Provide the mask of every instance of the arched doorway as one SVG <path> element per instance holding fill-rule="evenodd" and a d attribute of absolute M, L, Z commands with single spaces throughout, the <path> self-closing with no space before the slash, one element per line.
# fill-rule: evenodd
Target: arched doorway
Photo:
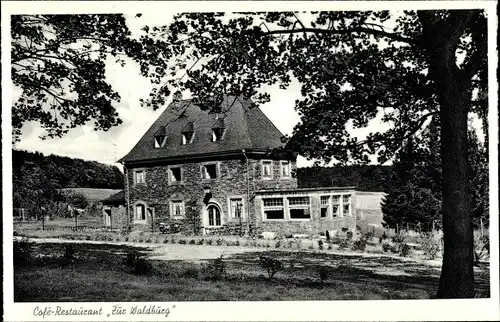
<path fill-rule="evenodd" d="M 209 204 L 206 209 L 208 227 L 218 227 L 222 225 L 221 211 L 218 205 L 214 204 Z"/>

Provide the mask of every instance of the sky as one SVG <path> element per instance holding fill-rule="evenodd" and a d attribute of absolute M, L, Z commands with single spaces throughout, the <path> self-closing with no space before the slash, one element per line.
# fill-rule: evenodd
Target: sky
<path fill-rule="evenodd" d="M 121 96 L 121 101 L 116 104 L 117 111 L 123 121 L 122 124 L 106 132 L 100 131 L 94 131 L 92 125 L 86 125 L 72 130 L 62 138 L 41 140 L 39 136 L 43 134 L 43 129 L 36 123 L 26 123 L 22 131 L 21 141 L 15 144 L 13 148 L 31 151 L 37 151 L 46 154 L 53 154 L 117 165 L 116 161 L 128 153 L 166 107 L 154 111 L 150 108 L 140 106 L 139 99 L 147 97 L 151 89 L 149 80 L 139 75 L 139 66 L 131 60 L 123 67 L 109 59 L 106 66 L 106 79 Z M 261 105 L 261 109 L 283 134 L 288 135 L 292 134 L 293 128 L 300 120 L 298 113 L 294 110 L 295 100 L 301 97 L 299 83 L 292 83 L 288 90 L 281 90 L 276 86 L 262 88 L 271 95 L 271 102 Z M 138 35 L 143 31 L 139 30 L 146 24 L 151 25 L 166 25 L 172 20 L 172 16 L 159 13 L 147 13 L 138 18 L 133 15 L 127 15 L 127 23 L 133 34 Z M 349 131 L 362 140 L 369 132 L 384 131 L 389 128 L 380 121 L 380 116 L 371 121 L 367 127 Z M 299 156 L 297 162 L 298 167 L 311 166 L 313 162 Z M 13 89 L 13 100 L 16 100 L 19 90 Z"/>

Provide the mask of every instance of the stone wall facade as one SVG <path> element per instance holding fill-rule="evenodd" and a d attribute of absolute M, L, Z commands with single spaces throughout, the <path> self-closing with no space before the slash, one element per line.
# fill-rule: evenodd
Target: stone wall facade
<path fill-rule="evenodd" d="M 292 189 L 297 187 L 297 179 L 291 175 L 297 170 L 295 161 L 290 161 L 290 176 L 285 178 L 281 176 L 281 162 L 286 160 L 259 159 L 255 158 L 246 159 L 242 156 L 241 158 L 225 159 L 220 158 L 198 162 L 190 162 L 171 164 L 163 164 L 136 166 L 127 165 L 126 174 L 126 198 L 128 202 L 128 218 L 132 229 L 151 229 L 151 220 L 161 220 L 173 223 L 177 223 L 183 232 L 208 232 L 222 229 L 237 230 L 241 229 L 245 230 L 254 228 L 256 223 L 255 208 L 253 204 L 253 198 L 255 191 L 265 189 Z M 221 227 L 209 227 L 207 205 L 213 205 L 220 210 L 221 218 Z M 229 198 L 241 198 L 243 202 L 241 219 L 230 217 Z M 217 179 L 204 179 L 202 168 L 206 165 L 216 165 Z M 272 161 L 272 175 L 269 179 L 263 177 L 263 163 L 267 161 Z M 175 216 L 172 204 L 177 202 L 182 202 L 183 208 L 183 216 Z M 177 182 L 173 180 L 172 169 L 181 169 L 181 181 Z M 143 182 L 136 182 L 136 173 L 142 171 L 143 177 Z M 138 207 L 145 211 L 145 219 L 137 217 L 142 211 Z"/>
<path fill-rule="evenodd" d="M 317 191 L 297 190 L 297 192 L 288 192 L 266 193 L 257 195 L 254 204 L 255 205 L 256 221 L 260 231 L 266 231 L 273 232 L 283 236 L 297 234 L 315 234 L 324 233 L 327 231 L 334 235 L 346 230 L 354 233 L 356 230 L 356 221 L 357 207 L 355 194 L 354 190 L 337 191 L 330 189 L 323 191 Z M 321 203 L 320 205 L 321 196 L 332 196 L 337 195 L 340 199 L 344 195 L 351 196 L 350 213 L 337 216 L 333 216 L 330 210 L 325 217 L 321 217 Z M 310 215 L 310 219 L 291 219 L 287 199 L 289 197 L 309 197 L 310 203 L 309 207 Z M 284 218 L 270 220 L 265 218 L 263 204 L 264 198 L 283 198 L 283 202 Z"/>
<path fill-rule="evenodd" d="M 103 217 L 103 224 L 108 227 L 116 229 L 122 229 L 127 228 L 128 224 L 128 219 L 126 215 L 126 209 L 124 205 L 115 206 L 107 205 L 103 205 L 102 209 Z"/>

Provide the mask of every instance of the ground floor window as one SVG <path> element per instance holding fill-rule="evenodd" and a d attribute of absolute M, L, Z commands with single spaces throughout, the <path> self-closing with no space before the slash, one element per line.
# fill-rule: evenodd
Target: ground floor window
<path fill-rule="evenodd" d="M 284 211 L 283 198 L 265 198 L 264 200 L 263 198 L 263 203 L 264 219 L 271 220 L 277 220 L 284 219 Z"/>
<path fill-rule="evenodd" d="M 332 198 L 332 216 L 335 217 L 339 217 L 340 215 L 340 196 L 338 195 L 333 195 Z"/>
<path fill-rule="evenodd" d="M 170 202 L 171 206 L 171 212 L 172 218 L 176 219 L 183 218 L 184 216 L 184 202 L 181 200 L 173 200 Z"/>
<path fill-rule="evenodd" d="M 217 226 L 221 226 L 221 214 L 220 210 L 217 206 L 213 205 L 209 205 L 207 208 L 208 218 L 208 226 L 216 227 Z"/>
<path fill-rule="evenodd" d="M 350 215 L 351 207 L 351 196 L 349 195 L 343 195 L 342 201 L 343 211 L 343 215 Z"/>
<path fill-rule="evenodd" d="M 321 205 L 320 213 L 320 217 L 323 218 L 329 217 L 330 201 L 330 196 L 321 196 L 320 199 L 320 207 Z"/>
<path fill-rule="evenodd" d="M 288 205 L 289 209 L 290 219 L 309 219 L 311 218 L 310 207 L 310 201 L 309 197 L 288 197 Z"/>
<path fill-rule="evenodd" d="M 230 215 L 232 219 L 239 219 L 243 217 L 243 198 L 230 198 L 229 201 Z"/>

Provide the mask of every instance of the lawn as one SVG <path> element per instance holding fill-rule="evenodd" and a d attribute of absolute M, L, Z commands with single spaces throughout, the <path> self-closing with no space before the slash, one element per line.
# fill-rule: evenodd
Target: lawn
<path fill-rule="evenodd" d="M 150 301 L 287 300 L 363 300 L 392 299 L 423 299 L 432 297 L 437 289 L 440 268 L 425 263 L 381 256 L 348 256 L 302 251 L 272 251 L 234 252 L 223 257 L 226 273 L 220 280 L 207 280 L 207 266 L 214 264 L 214 258 L 203 261 L 177 260 L 160 260 L 148 259 L 153 268 L 149 275 L 137 275 L 124 262 L 129 252 L 136 251 L 147 257 L 158 258 L 158 249 L 117 245 L 74 243 L 75 261 L 64 261 L 65 244 L 55 243 L 39 243 L 31 246 L 31 257 L 21 266 L 14 269 L 14 296 L 16 302 L 105 301 Z M 284 264 L 284 270 L 277 273 L 274 279 L 270 280 L 258 263 L 261 255 L 277 258 Z M 477 297 L 489 297 L 489 284 L 488 265 L 476 270 Z M 318 266 L 331 267 L 330 277 L 322 284 L 318 272 Z M 219 246 L 199 246 L 215 249 Z M 186 247 L 190 245 L 175 245 Z"/>

